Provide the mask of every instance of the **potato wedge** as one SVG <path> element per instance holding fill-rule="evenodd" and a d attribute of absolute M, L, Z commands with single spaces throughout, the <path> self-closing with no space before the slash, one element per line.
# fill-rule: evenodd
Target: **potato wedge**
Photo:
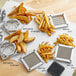
<path fill-rule="evenodd" d="M 18 39 L 17 40 L 18 43 L 22 42 L 24 38 L 24 34 L 21 32 Z"/>
<path fill-rule="evenodd" d="M 25 37 L 24 42 L 28 43 L 34 41 L 35 39 L 35 37 L 30 37 L 32 38 L 28 38 L 26 39 Z"/>
<path fill-rule="evenodd" d="M 23 53 L 26 53 L 27 49 L 27 47 L 25 43 L 26 42 L 21 42 L 20 44 L 21 50 L 22 48 Z"/>
<path fill-rule="evenodd" d="M 15 41 L 16 49 L 19 53 L 21 53 L 21 49 L 20 45 L 16 42 Z"/>
<path fill-rule="evenodd" d="M 20 29 L 15 32 L 4 38 L 5 40 L 9 40 L 11 38 L 16 35 L 20 35 L 21 29 Z"/>
<path fill-rule="evenodd" d="M 19 36 L 20 35 L 16 35 L 12 37 L 9 41 L 9 43 L 13 43 L 13 42 L 17 41 L 17 40 Z"/>
<path fill-rule="evenodd" d="M 26 31 L 24 34 L 24 39 L 27 39 L 29 34 L 29 31 Z"/>

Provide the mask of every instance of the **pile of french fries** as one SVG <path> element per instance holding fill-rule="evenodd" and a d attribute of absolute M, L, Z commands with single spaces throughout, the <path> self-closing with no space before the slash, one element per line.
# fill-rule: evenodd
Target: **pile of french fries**
<path fill-rule="evenodd" d="M 51 24 L 50 19 L 43 10 L 42 13 L 43 14 L 36 15 L 36 17 L 34 19 L 35 21 L 38 25 L 39 30 L 43 31 L 41 32 L 46 32 L 50 37 L 52 33 L 56 33 L 54 32 L 56 31 L 52 30 L 56 28 Z"/>
<path fill-rule="evenodd" d="M 28 35 L 29 37 L 29 31 L 23 32 L 22 33 L 21 29 L 20 29 L 15 32 L 6 37 L 5 36 L 5 40 L 9 40 L 9 43 L 15 43 L 17 52 L 22 53 L 20 52 L 26 53 L 27 49 L 26 43 L 27 43 L 31 42 L 35 40 L 35 37 L 30 37 L 29 39 Z"/>
<path fill-rule="evenodd" d="M 47 59 L 53 59 L 53 55 L 55 52 L 56 51 L 52 51 L 54 47 L 55 46 L 51 46 L 47 41 L 46 43 L 42 42 L 39 46 L 39 49 L 37 51 L 44 61 L 47 63 Z"/>
<path fill-rule="evenodd" d="M 69 46 L 75 47 L 74 42 L 73 44 L 74 39 L 67 34 L 61 34 L 63 35 L 59 35 L 59 39 L 58 37 L 55 43 L 54 42 L 55 45 L 59 44 L 63 44 Z"/>
<path fill-rule="evenodd" d="M 26 23 L 27 25 L 32 19 L 31 15 L 32 16 L 36 16 L 34 15 L 42 13 L 41 11 L 33 10 L 27 10 L 27 9 L 23 7 L 23 3 L 21 3 L 18 7 L 14 6 L 14 10 L 10 13 L 8 15 L 10 19 L 15 18 L 13 19 L 18 19 L 22 24 Z"/>

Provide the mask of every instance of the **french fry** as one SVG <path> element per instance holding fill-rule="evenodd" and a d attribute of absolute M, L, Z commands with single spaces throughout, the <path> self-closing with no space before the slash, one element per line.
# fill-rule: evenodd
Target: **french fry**
<path fill-rule="evenodd" d="M 20 45 L 16 42 L 15 41 L 16 49 L 19 53 L 21 53 L 21 49 Z"/>
<path fill-rule="evenodd" d="M 40 21 L 35 17 L 34 19 L 39 26 L 40 22 Z"/>
<path fill-rule="evenodd" d="M 15 7 L 15 8 L 12 12 L 7 15 L 10 16 L 11 16 L 17 13 L 19 8 L 20 7 Z"/>
<path fill-rule="evenodd" d="M 49 18 L 43 10 L 42 15 L 40 14 L 41 15 L 36 15 L 36 17 L 34 19 L 35 21 L 38 25 L 39 30 L 43 32 L 46 32 L 50 37 L 52 33 L 54 33 L 56 32 L 52 29 L 56 29 L 55 28 L 51 23 L 49 19 Z"/>
<path fill-rule="evenodd" d="M 40 14 L 42 13 L 42 11 L 32 10 L 29 10 L 25 11 L 25 14 L 29 13 Z"/>
<path fill-rule="evenodd" d="M 22 29 L 18 30 L 15 32 L 4 38 L 7 40 L 9 40 L 9 43 L 15 43 L 16 49 L 19 53 L 23 52 L 26 53 L 27 48 L 26 43 L 27 43 L 31 42 L 35 40 L 35 37 L 33 37 L 29 38 L 29 31 L 23 32 L 20 30 Z"/>
<path fill-rule="evenodd" d="M 16 35 L 20 35 L 21 29 L 20 29 L 15 32 L 4 38 L 5 40 L 9 40 L 11 38 Z"/>
<path fill-rule="evenodd" d="M 25 43 L 26 42 L 21 42 L 20 44 L 21 50 L 22 48 L 23 53 L 26 53 L 27 49 L 27 47 Z"/>
<path fill-rule="evenodd" d="M 44 11 L 43 12 L 43 16 L 46 22 L 48 28 L 49 27 L 50 27 L 48 16 L 46 15 Z"/>
<path fill-rule="evenodd" d="M 42 18 L 38 15 L 36 15 L 36 17 L 41 23 Z"/>
<path fill-rule="evenodd" d="M 16 35 L 12 37 L 9 41 L 9 43 L 13 43 L 14 42 L 18 39 L 19 35 Z"/>
<path fill-rule="evenodd" d="M 27 25 L 32 19 L 31 15 L 32 16 L 35 16 L 37 14 L 28 13 L 24 13 L 28 10 L 27 9 L 23 7 L 23 3 L 21 3 L 18 7 L 14 6 L 14 10 L 10 13 L 8 15 L 10 19 L 15 19 L 19 20 L 22 24 L 26 23 Z"/>
<path fill-rule="evenodd" d="M 35 37 L 30 37 L 32 38 L 28 38 L 26 39 L 25 37 L 24 42 L 26 43 L 31 42 L 35 40 Z"/>
<path fill-rule="evenodd" d="M 47 63 L 47 59 L 53 59 L 53 55 L 55 54 L 55 51 L 52 52 L 52 51 L 54 47 L 55 46 L 51 46 L 47 41 L 46 43 L 42 42 L 39 46 L 39 49 L 37 51 L 45 62 Z"/>
<path fill-rule="evenodd" d="M 24 34 L 21 32 L 18 39 L 17 40 L 18 43 L 21 43 L 24 39 Z"/>
<path fill-rule="evenodd" d="M 60 37 L 58 38 L 57 38 L 56 42 L 54 42 L 55 45 L 59 44 L 63 44 L 69 46 L 75 47 L 75 45 L 73 43 L 74 39 L 67 34 L 63 34 L 58 36 Z"/>
<path fill-rule="evenodd" d="M 24 39 L 27 39 L 29 34 L 29 31 L 26 31 L 24 34 Z"/>

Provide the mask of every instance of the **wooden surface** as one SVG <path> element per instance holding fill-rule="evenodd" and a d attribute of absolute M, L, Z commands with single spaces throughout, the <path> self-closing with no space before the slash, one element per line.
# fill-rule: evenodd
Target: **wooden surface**
<path fill-rule="evenodd" d="M 64 12 L 66 15 L 69 21 L 74 22 L 76 22 L 76 0 L 24 0 L 25 5 L 27 5 L 33 8 L 41 10 L 44 10 L 48 13 L 46 14 L 51 14 L 54 13 L 52 14 L 57 13 Z"/>
<path fill-rule="evenodd" d="M 27 72 L 24 66 L 21 64 L 13 60 L 9 60 L 3 61 L 0 59 L 0 76 L 46 76 L 40 73 L 35 70 L 30 72 Z"/>

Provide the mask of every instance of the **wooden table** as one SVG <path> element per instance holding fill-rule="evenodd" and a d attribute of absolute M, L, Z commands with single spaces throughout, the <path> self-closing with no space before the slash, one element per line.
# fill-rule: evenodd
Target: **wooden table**
<path fill-rule="evenodd" d="M 51 14 L 54 13 L 52 14 L 63 12 L 65 13 L 69 21 L 74 22 L 76 22 L 76 0 L 24 0 L 25 5 L 29 6 L 33 8 L 41 10 L 45 10 L 47 14 Z"/>

